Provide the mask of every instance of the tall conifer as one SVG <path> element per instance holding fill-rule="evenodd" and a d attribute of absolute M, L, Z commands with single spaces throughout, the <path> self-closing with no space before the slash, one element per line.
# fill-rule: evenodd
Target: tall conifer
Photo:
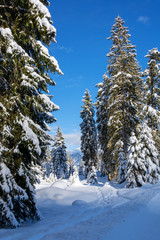
<path fill-rule="evenodd" d="M 159 126 L 160 124 L 160 53 L 157 48 L 153 48 L 148 52 L 146 56 L 148 59 L 148 66 L 143 73 L 143 74 L 145 78 L 144 84 L 145 96 L 144 103 L 145 107 L 145 117 L 148 123 L 148 125 L 153 131 L 157 132 L 157 136 L 160 136 Z"/>
<path fill-rule="evenodd" d="M 80 111 L 80 115 L 82 119 L 82 123 L 80 124 L 81 132 L 81 149 L 83 156 L 82 155 L 82 160 L 84 164 L 85 170 L 85 174 L 86 178 L 88 174 L 91 170 L 93 165 L 94 166 L 97 167 L 97 134 L 95 125 L 94 114 L 94 110 L 90 94 L 88 89 L 87 89 L 84 96 L 83 101 L 84 105 L 81 107 L 83 108 L 81 112 Z"/>
<path fill-rule="evenodd" d="M 108 143 L 109 139 L 108 124 L 108 95 L 109 83 L 109 79 L 105 73 L 103 77 L 104 78 L 102 83 L 97 84 L 98 89 L 99 87 L 97 98 L 96 106 L 97 112 L 96 111 L 97 121 L 96 119 L 97 124 L 98 136 L 98 140 L 101 152 L 100 151 L 101 160 L 102 158 L 101 167 L 102 175 L 107 175 L 105 174 L 112 171 L 110 163 L 108 166 L 109 161 L 108 160 Z"/>
<path fill-rule="evenodd" d="M 22 1 L 4 0 L 0 7 L 0 58 L 1 64 L 0 71 L 2 80 L 0 86 L 1 91 L 0 100 L 0 161 L 1 165 L 0 170 L 0 190 L 1 194 L 0 217 L 0 225 L 5 226 L 15 226 L 20 224 L 28 219 L 38 219 L 39 215 L 35 204 L 33 187 L 34 181 L 30 173 L 30 168 L 33 163 L 39 163 L 44 156 L 47 146 L 51 139 L 46 130 L 49 130 L 48 123 L 52 123 L 56 119 L 52 116 L 51 112 L 59 108 L 51 101 L 51 96 L 48 95 L 48 85 L 55 85 L 54 81 L 50 78 L 48 72 L 57 73 L 61 73 L 57 62 L 54 57 L 51 57 L 47 49 L 44 45 L 48 45 L 55 40 L 56 30 L 52 24 L 51 16 L 47 8 L 49 1 L 31 0 Z M 10 176 L 10 180 L 13 181 L 12 185 L 16 186 L 18 198 L 23 199 L 23 203 L 18 207 L 12 192 L 13 188 L 9 186 L 7 193 L 3 186 L 10 184 L 6 181 L 7 175 Z M 4 219 L 4 209 L 8 209 L 9 220 Z"/>
<path fill-rule="evenodd" d="M 128 150 L 129 142 L 129 138 L 131 135 L 132 131 L 134 131 L 138 122 L 137 109 L 139 108 L 138 100 L 139 90 L 142 85 L 140 70 L 136 58 L 136 53 L 135 46 L 132 45 L 129 40 L 130 34 L 128 34 L 128 29 L 124 26 L 124 22 L 119 16 L 115 19 L 115 23 L 113 26 L 111 31 L 111 35 L 108 39 L 112 39 L 112 46 L 109 53 L 107 55 L 108 60 L 108 64 L 107 69 L 108 79 L 105 84 L 107 84 L 106 90 L 107 89 L 105 98 L 101 97 L 103 106 L 105 106 L 105 110 L 107 114 L 107 121 L 103 122 L 101 128 L 106 129 L 104 133 L 107 137 L 106 145 L 103 145 L 103 151 L 107 150 L 107 162 L 105 162 L 106 168 L 110 179 L 115 179 L 121 182 L 125 181 L 125 177 L 127 165 Z"/>
<path fill-rule="evenodd" d="M 68 175 L 67 157 L 66 146 L 65 144 L 63 135 L 61 130 L 60 127 L 58 127 L 57 132 L 54 137 L 54 141 L 53 148 L 51 154 L 51 168 L 52 172 L 58 179 L 67 177 Z"/>

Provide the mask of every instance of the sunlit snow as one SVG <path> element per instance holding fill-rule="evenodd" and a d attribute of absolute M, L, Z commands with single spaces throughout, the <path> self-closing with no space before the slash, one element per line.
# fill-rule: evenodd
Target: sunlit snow
<path fill-rule="evenodd" d="M 128 189 L 116 184 L 111 184 L 100 178 L 98 184 L 94 185 L 90 185 L 84 180 L 76 184 L 71 185 L 67 180 L 60 180 L 54 183 L 48 183 L 42 180 L 40 184 L 36 186 L 37 198 L 38 207 L 42 215 L 42 220 L 35 223 L 28 223 L 16 229 L 0 229 L 0 239 L 3 240 L 45 240 L 91 240 L 117 240 L 143 240 L 159 240 L 160 232 L 159 224 L 160 220 L 160 184 L 151 185 L 147 184 L 140 188 Z"/>

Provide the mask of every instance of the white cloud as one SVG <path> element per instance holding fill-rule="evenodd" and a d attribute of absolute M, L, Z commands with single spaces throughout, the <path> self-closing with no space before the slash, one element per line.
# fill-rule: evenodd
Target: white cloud
<path fill-rule="evenodd" d="M 139 22 L 144 23 L 142 24 L 147 24 L 149 21 L 149 17 L 145 16 L 139 16 L 137 20 Z"/>
<path fill-rule="evenodd" d="M 72 149 L 74 149 L 80 147 L 80 139 L 81 133 L 79 132 L 73 132 L 75 133 L 65 134 L 64 135 L 65 142 L 67 146 L 67 148 Z"/>

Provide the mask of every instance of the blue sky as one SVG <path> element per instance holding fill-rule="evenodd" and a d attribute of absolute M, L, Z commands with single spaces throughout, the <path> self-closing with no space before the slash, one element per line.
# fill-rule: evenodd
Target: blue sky
<path fill-rule="evenodd" d="M 59 125 L 65 137 L 66 144 L 69 149 L 80 147 L 80 131 L 79 124 L 81 123 L 80 114 L 83 96 L 86 88 L 88 88 L 92 97 L 93 102 L 96 102 L 97 89 L 95 85 L 103 80 L 103 75 L 106 71 L 107 63 L 106 55 L 109 51 L 111 46 L 111 41 L 105 39 L 110 36 L 110 31 L 115 19 L 119 14 L 125 22 L 125 26 L 129 29 L 131 43 L 136 46 L 138 61 L 143 70 L 147 65 L 147 59 L 144 57 L 148 51 L 154 47 L 157 47 L 160 51 L 160 16 L 159 12 L 160 8 L 160 0 L 136 0 L 132 1 L 122 0 L 82 0 L 78 1 L 74 0 L 50 0 L 50 5 L 49 9 L 52 17 L 53 23 L 57 30 L 56 45 L 55 43 L 51 44 L 49 48 L 50 54 L 54 56 L 58 61 L 60 67 L 64 74 L 64 76 L 52 75 L 52 77 L 56 83 L 55 87 L 50 88 L 50 94 L 53 94 L 53 102 L 60 106 L 60 110 L 52 114 L 57 118 L 57 122 L 51 125 L 51 136 L 55 133 L 57 127 Z"/>

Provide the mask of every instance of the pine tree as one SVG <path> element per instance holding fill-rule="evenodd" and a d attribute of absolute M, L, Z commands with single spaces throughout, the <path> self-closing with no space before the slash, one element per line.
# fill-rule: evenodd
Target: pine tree
<path fill-rule="evenodd" d="M 144 95 L 142 95 L 143 99 L 143 108 L 140 115 L 141 119 L 141 126 L 139 126 L 139 130 L 137 136 L 131 137 L 131 142 L 129 152 L 128 165 L 128 169 L 126 177 L 127 179 L 127 187 L 141 186 L 145 183 L 148 182 L 153 184 L 158 182 L 160 178 L 160 163 L 159 159 L 160 153 L 160 149 L 159 145 L 160 141 L 159 128 L 160 119 L 159 104 L 160 82 L 159 84 L 160 76 L 160 70 L 159 66 L 160 56 L 160 52 L 155 48 L 150 50 L 146 56 L 149 58 L 148 64 L 148 68 L 143 72 L 143 76 L 145 76 L 144 87 Z"/>
<path fill-rule="evenodd" d="M 39 212 L 38 212 L 35 201 L 34 196 L 35 192 L 33 187 L 34 177 L 26 168 L 22 163 L 16 174 L 16 177 L 12 174 L 8 167 L 3 163 L 1 163 L 0 166 L 0 192 L 1 196 L 0 201 L 0 226 L 3 227 L 16 227 L 28 220 L 33 219 L 31 220 L 36 220 L 40 218 Z"/>
<path fill-rule="evenodd" d="M 144 78 L 145 76 L 144 87 L 144 96 L 145 94 L 144 101 L 144 109 L 145 115 L 144 113 L 144 118 L 147 123 L 148 127 L 150 127 L 155 144 L 156 149 L 157 148 L 159 155 L 159 160 L 160 158 L 160 127 L 159 129 L 160 123 L 160 53 L 157 48 L 152 48 L 154 49 L 149 50 L 146 56 L 148 59 L 148 66 L 143 73 Z M 160 159 L 159 161 L 159 167 L 160 165 Z"/>
<path fill-rule="evenodd" d="M 143 73 L 143 74 L 146 78 L 145 84 L 146 96 L 146 100 L 145 102 L 154 109 L 156 109 L 160 111 L 160 53 L 157 48 L 152 48 L 154 49 L 149 50 L 148 54 L 145 56 L 150 59 L 148 61 L 148 66 L 146 70 Z"/>
<path fill-rule="evenodd" d="M 138 138 L 133 132 L 130 138 L 130 143 L 128 161 L 128 170 L 126 175 L 127 187 L 139 187 L 143 185 L 147 182 L 153 184 L 157 183 L 160 179 L 160 175 L 159 158 L 158 150 L 156 149 L 155 144 L 153 137 L 151 128 L 147 126 L 149 125 L 145 122 L 143 124 L 139 126 L 139 131 Z"/>
<path fill-rule="evenodd" d="M 112 28 L 111 35 L 112 36 L 107 39 L 111 39 L 113 44 L 110 51 L 107 55 L 108 59 L 108 69 L 107 73 L 108 75 L 105 88 L 107 92 L 104 92 L 105 98 L 102 98 L 102 104 L 105 111 L 105 115 L 108 121 L 101 123 L 101 129 L 106 129 L 102 134 L 101 138 L 107 138 L 106 145 L 101 146 L 103 149 L 104 154 L 107 148 L 107 155 L 105 163 L 105 167 L 109 176 L 109 180 L 115 179 L 121 182 L 125 181 L 125 177 L 127 164 L 128 149 L 129 139 L 131 135 L 132 131 L 134 131 L 138 122 L 137 110 L 139 107 L 139 93 L 142 86 L 141 76 L 140 69 L 136 60 L 136 52 L 135 47 L 130 42 L 129 38 L 128 29 L 124 26 L 124 22 L 119 16 L 115 19 L 115 23 Z M 101 118 L 101 114 L 104 115 L 103 111 L 99 113 L 99 118 Z M 104 126 L 105 123 L 108 126 Z M 103 135 L 104 133 L 106 137 Z"/>
<path fill-rule="evenodd" d="M 8 188 L 8 195 L 12 206 L 10 209 L 9 203 L 6 199 L 5 194 L 1 194 L 1 198 L 8 211 L 8 216 L 14 215 L 15 221 L 6 222 L 6 226 L 14 226 L 16 221 L 19 224 L 24 221 L 30 219 L 39 219 L 38 212 L 35 204 L 33 187 L 34 181 L 30 173 L 31 165 L 36 163 L 40 163 L 45 154 L 47 146 L 50 142 L 51 138 L 46 131 L 49 130 L 48 123 L 52 123 L 56 119 L 52 116 L 51 112 L 59 108 L 51 101 L 51 96 L 48 95 L 48 85 L 55 85 L 54 81 L 50 78 L 48 72 L 57 73 L 61 73 L 59 67 L 55 58 L 50 56 L 48 50 L 43 44 L 48 45 L 55 40 L 56 31 L 52 24 L 51 17 L 47 7 L 49 1 L 31 0 L 22 1 L 4 0 L 0 7 L 0 59 L 1 65 L 0 70 L 1 78 L 0 91 L 1 89 L 0 102 L 0 162 L 2 165 L 0 174 L 2 174 L 5 166 L 7 170 L 12 177 L 10 177 L 11 181 L 15 181 L 15 187 L 17 184 L 17 195 L 21 198 L 26 193 L 26 200 L 17 209 L 12 192 L 12 188 Z M 4 214 L 3 209 L 0 212 L 0 220 Z M 4 179 L 6 186 L 9 183 Z M 26 208 L 26 216 L 24 212 Z M 5 222 L 1 225 L 5 226 Z"/>
<path fill-rule="evenodd" d="M 82 119 L 82 123 L 80 124 L 81 132 L 81 150 L 83 155 L 82 158 L 83 163 L 84 161 L 85 171 L 85 175 L 87 178 L 88 173 L 91 169 L 92 166 L 97 166 L 97 134 L 95 125 L 94 114 L 94 110 L 90 94 L 88 90 L 86 90 L 83 101 L 84 105 L 82 106 L 83 110 L 80 113 L 80 115 Z"/>
<path fill-rule="evenodd" d="M 70 184 L 78 184 L 80 182 L 79 175 L 79 168 L 78 167 L 74 165 L 73 168 L 73 172 L 70 176 L 68 181 L 69 183 Z"/>
<path fill-rule="evenodd" d="M 54 141 L 53 148 L 51 154 L 51 158 L 52 173 L 58 178 L 56 179 L 64 178 L 68 176 L 67 165 L 67 157 L 66 146 L 65 144 L 63 135 L 61 130 L 58 126 L 57 132 L 54 137 Z"/>
<path fill-rule="evenodd" d="M 112 172 L 111 167 L 111 165 L 108 165 L 108 145 L 107 145 L 109 140 L 108 125 L 108 95 L 109 83 L 109 79 L 105 73 L 103 78 L 104 78 L 102 83 L 97 84 L 98 89 L 99 87 L 97 98 L 96 106 L 97 110 L 96 114 L 97 116 L 97 120 L 98 138 L 101 151 L 100 156 L 101 154 L 102 162 L 101 161 L 102 168 L 102 175 L 105 176 L 106 174 L 107 173 Z"/>
<path fill-rule="evenodd" d="M 49 147 L 49 145 L 46 152 L 46 156 L 43 164 L 42 165 L 42 166 L 45 170 L 45 176 L 48 177 L 49 177 L 50 172 L 50 168 L 51 154 Z"/>
<path fill-rule="evenodd" d="M 87 183 L 94 184 L 96 184 L 98 182 L 97 179 L 97 175 L 96 170 L 94 166 L 93 165 L 89 173 L 88 174 L 87 179 Z"/>
<path fill-rule="evenodd" d="M 148 62 L 148 66 L 143 73 L 143 76 L 145 76 L 144 87 L 145 92 L 144 105 L 145 103 L 146 118 L 148 122 L 148 126 L 152 128 L 152 130 L 158 131 L 158 127 L 160 123 L 160 53 L 157 48 L 154 48 L 150 50 L 146 56 L 148 58 L 149 58 Z"/>

